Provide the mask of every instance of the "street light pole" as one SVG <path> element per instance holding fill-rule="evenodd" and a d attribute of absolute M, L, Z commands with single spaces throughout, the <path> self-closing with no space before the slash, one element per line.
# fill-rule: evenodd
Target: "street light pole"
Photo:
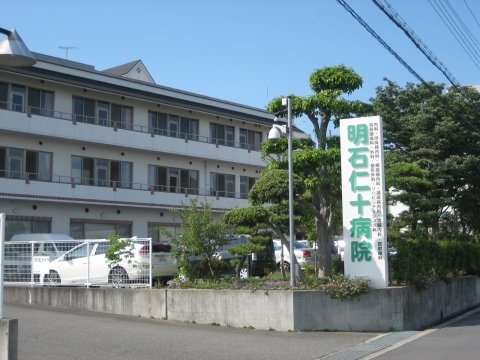
<path fill-rule="evenodd" d="M 282 105 L 287 107 L 287 125 L 277 125 L 275 122 L 279 120 L 277 116 L 274 120 L 274 123 L 272 127 L 269 132 L 268 137 L 269 140 L 276 141 L 280 139 L 283 133 L 287 135 L 288 143 L 287 157 L 288 163 L 289 209 L 289 242 L 290 264 L 290 283 L 291 287 L 295 287 L 296 283 L 296 268 L 297 264 L 294 252 L 295 231 L 294 222 L 294 198 L 293 175 L 293 133 L 292 118 L 291 97 L 282 98 Z M 285 111 L 282 111 L 277 114 L 283 118 L 285 114 Z"/>
<path fill-rule="evenodd" d="M 289 187 L 289 232 L 290 250 L 289 248 L 290 256 L 290 284 L 293 288 L 296 284 L 296 263 L 294 253 L 295 230 L 294 223 L 294 212 L 293 208 L 294 204 L 293 173 L 293 140 L 292 119 L 291 98 L 287 97 L 282 99 L 282 105 L 286 100 L 287 110 L 287 135 L 288 141 L 288 165 Z"/>

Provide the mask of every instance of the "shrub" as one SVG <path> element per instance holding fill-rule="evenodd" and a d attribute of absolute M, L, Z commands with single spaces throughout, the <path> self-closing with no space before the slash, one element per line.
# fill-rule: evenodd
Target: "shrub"
<path fill-rule="evenodd" d="M 446 240 L 436 241 L 407 239 L 397 241 L 397 255 L 391 259 L 392 278 L 402 284 L 414 285 L 419 288 L 423 288 L 427 285 L 428 281 L 440 279 L 447 280 L 455 276 L 472 275 L 480 275 L 480 245 L 456 240 Z"/>

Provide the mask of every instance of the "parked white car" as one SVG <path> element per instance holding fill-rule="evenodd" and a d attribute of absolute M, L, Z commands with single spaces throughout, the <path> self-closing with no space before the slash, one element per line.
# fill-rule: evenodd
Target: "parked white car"
<path fill-rule="evenodd" d="M 300 267 L 304 268 L 306 264 L 313 266 L 315 265 L 315 256 L 316 252 L 313 248 L 309 247 L 302 243 L 298 241 L 294 241 L 294 250 L 295 256 Z M 281 265 L 281 241 L 278 239 L 274 239 L 273 242 L 274 242 L 275 254 L 277 265 L 277 269 L 280 269 Z M 290 259 L 289 248 L 283 245 L 284 261 L 284 266 L 286 271 L 290 271 Z"/>
<path fill-rule="evenodd" d="M 10 240 L 5 242 L 5 281 L 23 281 L 21 282 L 31 281 L 38 282 L 41 270 L 47 263 L 59 257 L 79 243 L 67 234 L 44 233 L 32 233 L 28 234 L 18 234 L 13 236 Z"/>
<path fill-rule="evenodd" d="M 150 256 L 149 241 L 132 241 L 130 246 L 122 251 L 121 259 L 117 264 L 109 266 L 105 253 L 110 243 L 106 240 L 87 240 L 45 266 L 40 277 L 40 284 L 45 285 L 59 285 L 112 284 L 115 288 L 131 283 L 149 284 L 149 270 Z M 152 261 L 152 278 L 173 278 L 176 274 L 177 268 L 175 256 L 170 253 L 171 246 L 167 244 L 153 244 Z"/>

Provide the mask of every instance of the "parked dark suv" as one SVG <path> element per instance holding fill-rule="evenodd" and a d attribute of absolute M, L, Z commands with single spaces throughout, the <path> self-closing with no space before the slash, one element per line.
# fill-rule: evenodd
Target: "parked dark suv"
<path fill-rule="evenodd" d="M 270 240 L 266 247 L 265 251 L 249 254 L 246 262 L 240 273 L 241 278 L 246 278 L 250 276 L 263 276 L 276 270 L 276 262 L 274 245 L 272 240 Z M 251 236 L 249 235 L 234 235 L 231 241 L 227 244 L 218 252 L 216 257 L 218 260 L 222 260 L 226 263 L 230 265 L 230 260 L 239 258 L 239 256 L 231 253 L 228 251 L 233 247 L 242 244 L 247 244 Z M 233 274 L 235 269 L 231 265 L 226 272 Z"/>

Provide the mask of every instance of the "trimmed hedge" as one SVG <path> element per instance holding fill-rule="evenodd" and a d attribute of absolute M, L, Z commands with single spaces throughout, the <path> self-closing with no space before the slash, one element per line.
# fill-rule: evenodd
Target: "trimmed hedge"
<path fill-rule="evenodd" d="M 397 254 L 391 258 L 391 263 L 392 279 L 402 284 L 414 285 L 420 288 L 425 287 L 428 281 L 441 279 L 446 280 L 452 277 L 467 275 L 475 275 L 480 276 L 480 244 L 451 240 L 430 241 L 426 240 L 398 240 L 396 245 L 397 249 Z"/>

